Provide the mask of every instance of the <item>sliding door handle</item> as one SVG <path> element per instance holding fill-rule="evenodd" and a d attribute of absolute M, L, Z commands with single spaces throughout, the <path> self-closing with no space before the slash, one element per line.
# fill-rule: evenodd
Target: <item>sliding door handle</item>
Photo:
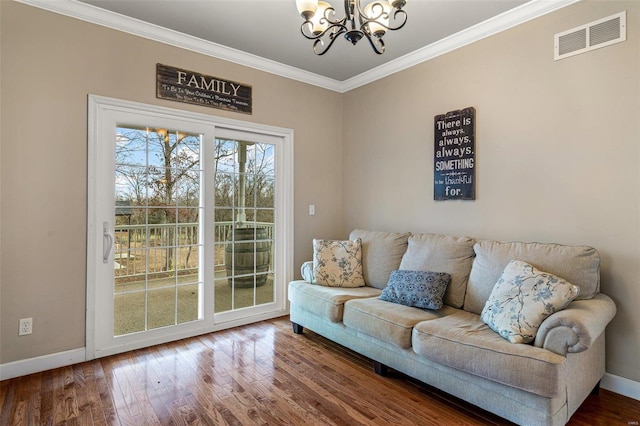
<path fill-rule="evenodd" d="M 103 222 L 103 263 L 108 263 L 111 251 L 113 244 L 113 237 L 110 233 L 109 226 L 109 222 Z"/>

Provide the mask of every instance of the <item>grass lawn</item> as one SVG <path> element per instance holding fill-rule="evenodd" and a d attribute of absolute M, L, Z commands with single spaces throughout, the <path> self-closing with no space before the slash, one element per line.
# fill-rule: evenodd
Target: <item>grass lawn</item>
<path fill-rule="evenodd" d="M 198 320 L 198 307 L 199 287 L 197 274 L 179 276 L 176 283 L 176 278 L 162 278 L 145 281 L 133 281 L 116 284 L 114 307 L 114 335 L 122 335 L 145 330 L 146 319 L 146 330 Z M 273 302 L 274 298 L 273 283 L 273 275 L 269 274 L 266 284 L 255 288 L 233 288 L 229 285 L 225 271 L 218 271 L 216 275 L 214 291 L 214 312 L 218 313 Z M 146 313 L 145 310 L 145 295 L 146 297 Z M 145 293 L 145 284 L 147 289 Z"/>

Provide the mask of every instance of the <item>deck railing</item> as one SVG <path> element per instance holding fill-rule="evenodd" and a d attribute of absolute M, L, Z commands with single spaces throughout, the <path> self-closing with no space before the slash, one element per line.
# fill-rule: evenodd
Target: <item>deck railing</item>
<path fill-rule="evenodd" d="M 114 260 L 115 276 L 122 279 L 129 278 L 134 279 L 149 274 L 166 274 L 177 270 L 179 274 L 188 274 L 197 272 L 199 245 L 199 223 L 182 223 L 178 224 L 116 225 L 114 231 L 115 241 Z M 234 222 L 215 222 L 214 239 L 215 248 L 214 263 L 216 270 L 224 269 L 225 265 L 224 246 L 230 240 Z M 273 223 L 259 222 L 254 224 L 256 228 L 267 228 L 267 238 L 273 241 Z"/>

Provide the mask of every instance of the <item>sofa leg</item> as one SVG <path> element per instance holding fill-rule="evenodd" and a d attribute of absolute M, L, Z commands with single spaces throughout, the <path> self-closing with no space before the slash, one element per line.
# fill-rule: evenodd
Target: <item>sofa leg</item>
<path fill-rule="evenodd" d="M 304 327 L 294 322 L 291 322 L 293 328 L 293 332 L 296 334 L 303 334 Z"/>
<path fill-rule="evenodd" d="M 385 365 L 377 361 L 373 361 L 375 373 L 381 376 L 387 376 L 388 374 L 388 367 Z"/>
<path fill-rule="evenodd" d="M 592 395 L 599 395 L 600 385 L 601 382 L 599 380 L 598 382 L 591 392 Z"/>

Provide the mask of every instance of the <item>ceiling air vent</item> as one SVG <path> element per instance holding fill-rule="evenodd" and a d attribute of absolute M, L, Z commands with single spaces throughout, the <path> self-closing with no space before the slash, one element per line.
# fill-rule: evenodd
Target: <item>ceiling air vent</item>
<path fill-rule="evenodd" d="M 626 10 L 617 14 L 559 33 L 554 36 L 554 60 L 558 60 L 624 41 L 626 40 Z"/>

